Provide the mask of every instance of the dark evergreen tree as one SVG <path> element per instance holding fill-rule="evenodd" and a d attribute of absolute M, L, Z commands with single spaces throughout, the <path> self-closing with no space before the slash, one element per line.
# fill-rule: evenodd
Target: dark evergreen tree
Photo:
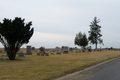
<path fill-rule="evenodd" d="M 80 46 L 84 48 L 88 45 L 88 41 L 87 37 L 85 33 L 82 35 L 82 33 L 80 31 L 77 35 L 76 33 L 75 41 L 75 45 L 76 45 Z"/>
<path fill-rule="evenodd" d="M 19 50 L 22 45 L 26 43 L 26 44 L 28 43 L 30 38 L 32 37 L 34 30 L 34 28 L 30 28 L 30 27 L 32 24 L 32 22 L 29 22 L 25 24 L 24 21 L 26 19 L 20 19 L 22 18 L 15 17 L 15 19 L 13 20 L 4 18 L 3 23 L 0 22 L 0 41 L 4 47 L 10 60 L 15 60 L 16 54 Z"/>
<path fill-rule="evenodd" d="M 95 44 L 97 50 L 97 46 L 98 42 L 100 45 L 102 43 L 103 45 L 103 40 L 100 38 L 102 37 L 101 30 L 100 28 L 102 27 L 97 24 L 100 22 L 99 18 L 98 20 L 96 16 L 94 19 L 95 20 L 91 22 L 89 34 L 89 38 L 88 38 L 90 42 L 90 43 Z"/>

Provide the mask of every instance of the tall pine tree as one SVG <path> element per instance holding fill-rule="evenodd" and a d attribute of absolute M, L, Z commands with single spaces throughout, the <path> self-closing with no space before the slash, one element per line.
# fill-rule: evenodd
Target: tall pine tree
<path fill-rule="evenodd" d="M 94 21 L 92 21 L 90 26 L 89 37 L 88 36 L 89 41 L 93 44 L 95 44 L 96 48 L 97 51 L 97 46 L 98 42 L 100 45 L 102 43 L 103 45 L 103 40 L 100 38 L 102 37 L 101 30 L 100 28 L 102 27 L 97 24 L 100 22 L 99 18 L 98 20 L 96 16 L 94 19 Z"/>

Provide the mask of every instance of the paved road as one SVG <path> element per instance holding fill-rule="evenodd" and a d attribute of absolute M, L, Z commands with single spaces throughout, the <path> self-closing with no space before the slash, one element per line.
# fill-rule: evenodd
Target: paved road
<path fill-rule="evenodd" d="M 117 59 L 107 61 L 99 64 L 95 66 L 91 67 L 81 71 L 75 72 L 77 73 L 70 74 L 60 78 L 54 79 L 57 80 L 120 80 L 120 58 L 115 58 Z"/>

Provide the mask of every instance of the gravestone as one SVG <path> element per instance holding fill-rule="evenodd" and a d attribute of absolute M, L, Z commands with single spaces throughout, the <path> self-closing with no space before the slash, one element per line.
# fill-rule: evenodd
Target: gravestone
<path fill-rule="evenodd" d="M 50 53 L 53 55 L 55 53 Z"/>
<path fill-rule="evenodd" d="M 26 54 L 24 53 L 23 53 L 21 50 L 19 54 L 18 52 L 18 57 L 26 57 L 24 55 Z"/>
<path fill-rule="evenodd" d="M 60 49 L 61 48 L 57 47 L 56 46 L 55 51 L 59 51 Z"/>
<path fill-rule="evenodd" d="M 82 52 L 85 52 L 85 49 L 82 49 Z"/>
<path fill-rule="evenodd" d="M 69 50 L 72 54 L 73 52 L 73 48 L 69 48 Z"/>
<path fill-rule="evenodd" d="M 55 52 L 55 50 L 51 50 L 50 52 Z"/>
<path fill-rule="evenodd" d="M 76 53 L 78 53 L 77 49 L 75 52 Z"/>
<path fill-rule="evenodd" d="M 93 51 L 91 49 L 91 47 L 92 46 L 88 47 L 88 52 L 89 52 Z"/>
<path fill-rule="evenodd" d="M 75 48 L 75 52 L 78 52 L 79 50 L 76 46 Z"/>
<path fill-rule="evenodd" d="M 47 54 L 46 52 L 45 56 L 49 56 L 48 52 Z"/>
<path fill-rule="evenodd" d="M 65 46 L 62 46 L 62 50 L 64 47 Z"/>
<path fill-rule="evenodd" d="M 78 51 L 78 48 L 76 47 L 73 49 Z"/>
<path fill-rule="evenodd" d="M 61 53 L 59 52 L 55 53 L 61 55 Z"/>
<path fill-rule="evenodd" d="M 61 47 L 61 52 L 63 52 L 64 46 Z"/>
<path fill-rule="evenodd" d="M 63 49 L 63 53 L 66 54 L 70 53 L 69 52 L 69 47 L 65 46 Z"/>
<path fill-rule="evenodd" d="M 37 55 L 40 55 L 40 53 L 37 53 Z"/>
<path fill-rule="evenodd" d="M 89 52 L 93 51 L 91 49 L 91 47 L 92 46 L 88 47 L 88 52 Z"/>
<path fill-rule="evenodd" d="M 31 46 L 27 46 L 27 50 L 26 53 L 27 51 L 26 55 L 32 55 L 31 48 Z"/>
<path fill-rule="evenodd" d="M 33 52 L 37 52 L 37 51 L 34 46 L 33 48 L 32 46 L 31 51 Z"/>
<path fill-rule="evenodd" d="M 35 51 L 35 47 L 32 47 L 32 51 Z"/>
<path fill-rule="evenodd" d="M 41 55 L 42 56 L 44 56 L 43 52 Z"/>
<path fill-rule="evenodd" d="M 45 48 L 43 47 L 41 47 L 39 48 L 41 56 L 44 56 L 45 52 Z"/>

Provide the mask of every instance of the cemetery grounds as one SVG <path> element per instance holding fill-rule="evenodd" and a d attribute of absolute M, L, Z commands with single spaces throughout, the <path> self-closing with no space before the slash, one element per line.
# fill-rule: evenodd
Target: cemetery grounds
<path fill-rule="evenodd" d="M 75 53 L 75 50 L 73 53 L 69 52 L 69 54 L 65 54 L 61 53 L 61 55 L 56 54 L 56 52 L 51 52 L 55 54 L 51 54 L 50 49 L 49 51 L 45 51 L 50 54 L 47 56 L 39 56 L 38 57 L 37 52 L 32 52 L 32 55 L 25 55 L 25 57 L 18 57 L 18 55 L 16 55 L 16 60 L 10 60 L 0 61 L 0 80 L 53 80 L 55 78 L 63 76 L 67 74 L 75 72 L 79 70 L 85 69 L 85 68 L 96 64 L 104 61 L 110 59 L 117 57 L 120 57 L 120 51 L 110 51 L 112 50 L 104 51 L 99 51 L 85 52 L 81 52 Z M 4 53 L 0 53 L 0 58 L 7 58 L 7 59 L 9 58 L 3 55 L 5 55 Z M 24 49 L 20 49 L 25 53 L 26 53 L 26 50 Z"/>

